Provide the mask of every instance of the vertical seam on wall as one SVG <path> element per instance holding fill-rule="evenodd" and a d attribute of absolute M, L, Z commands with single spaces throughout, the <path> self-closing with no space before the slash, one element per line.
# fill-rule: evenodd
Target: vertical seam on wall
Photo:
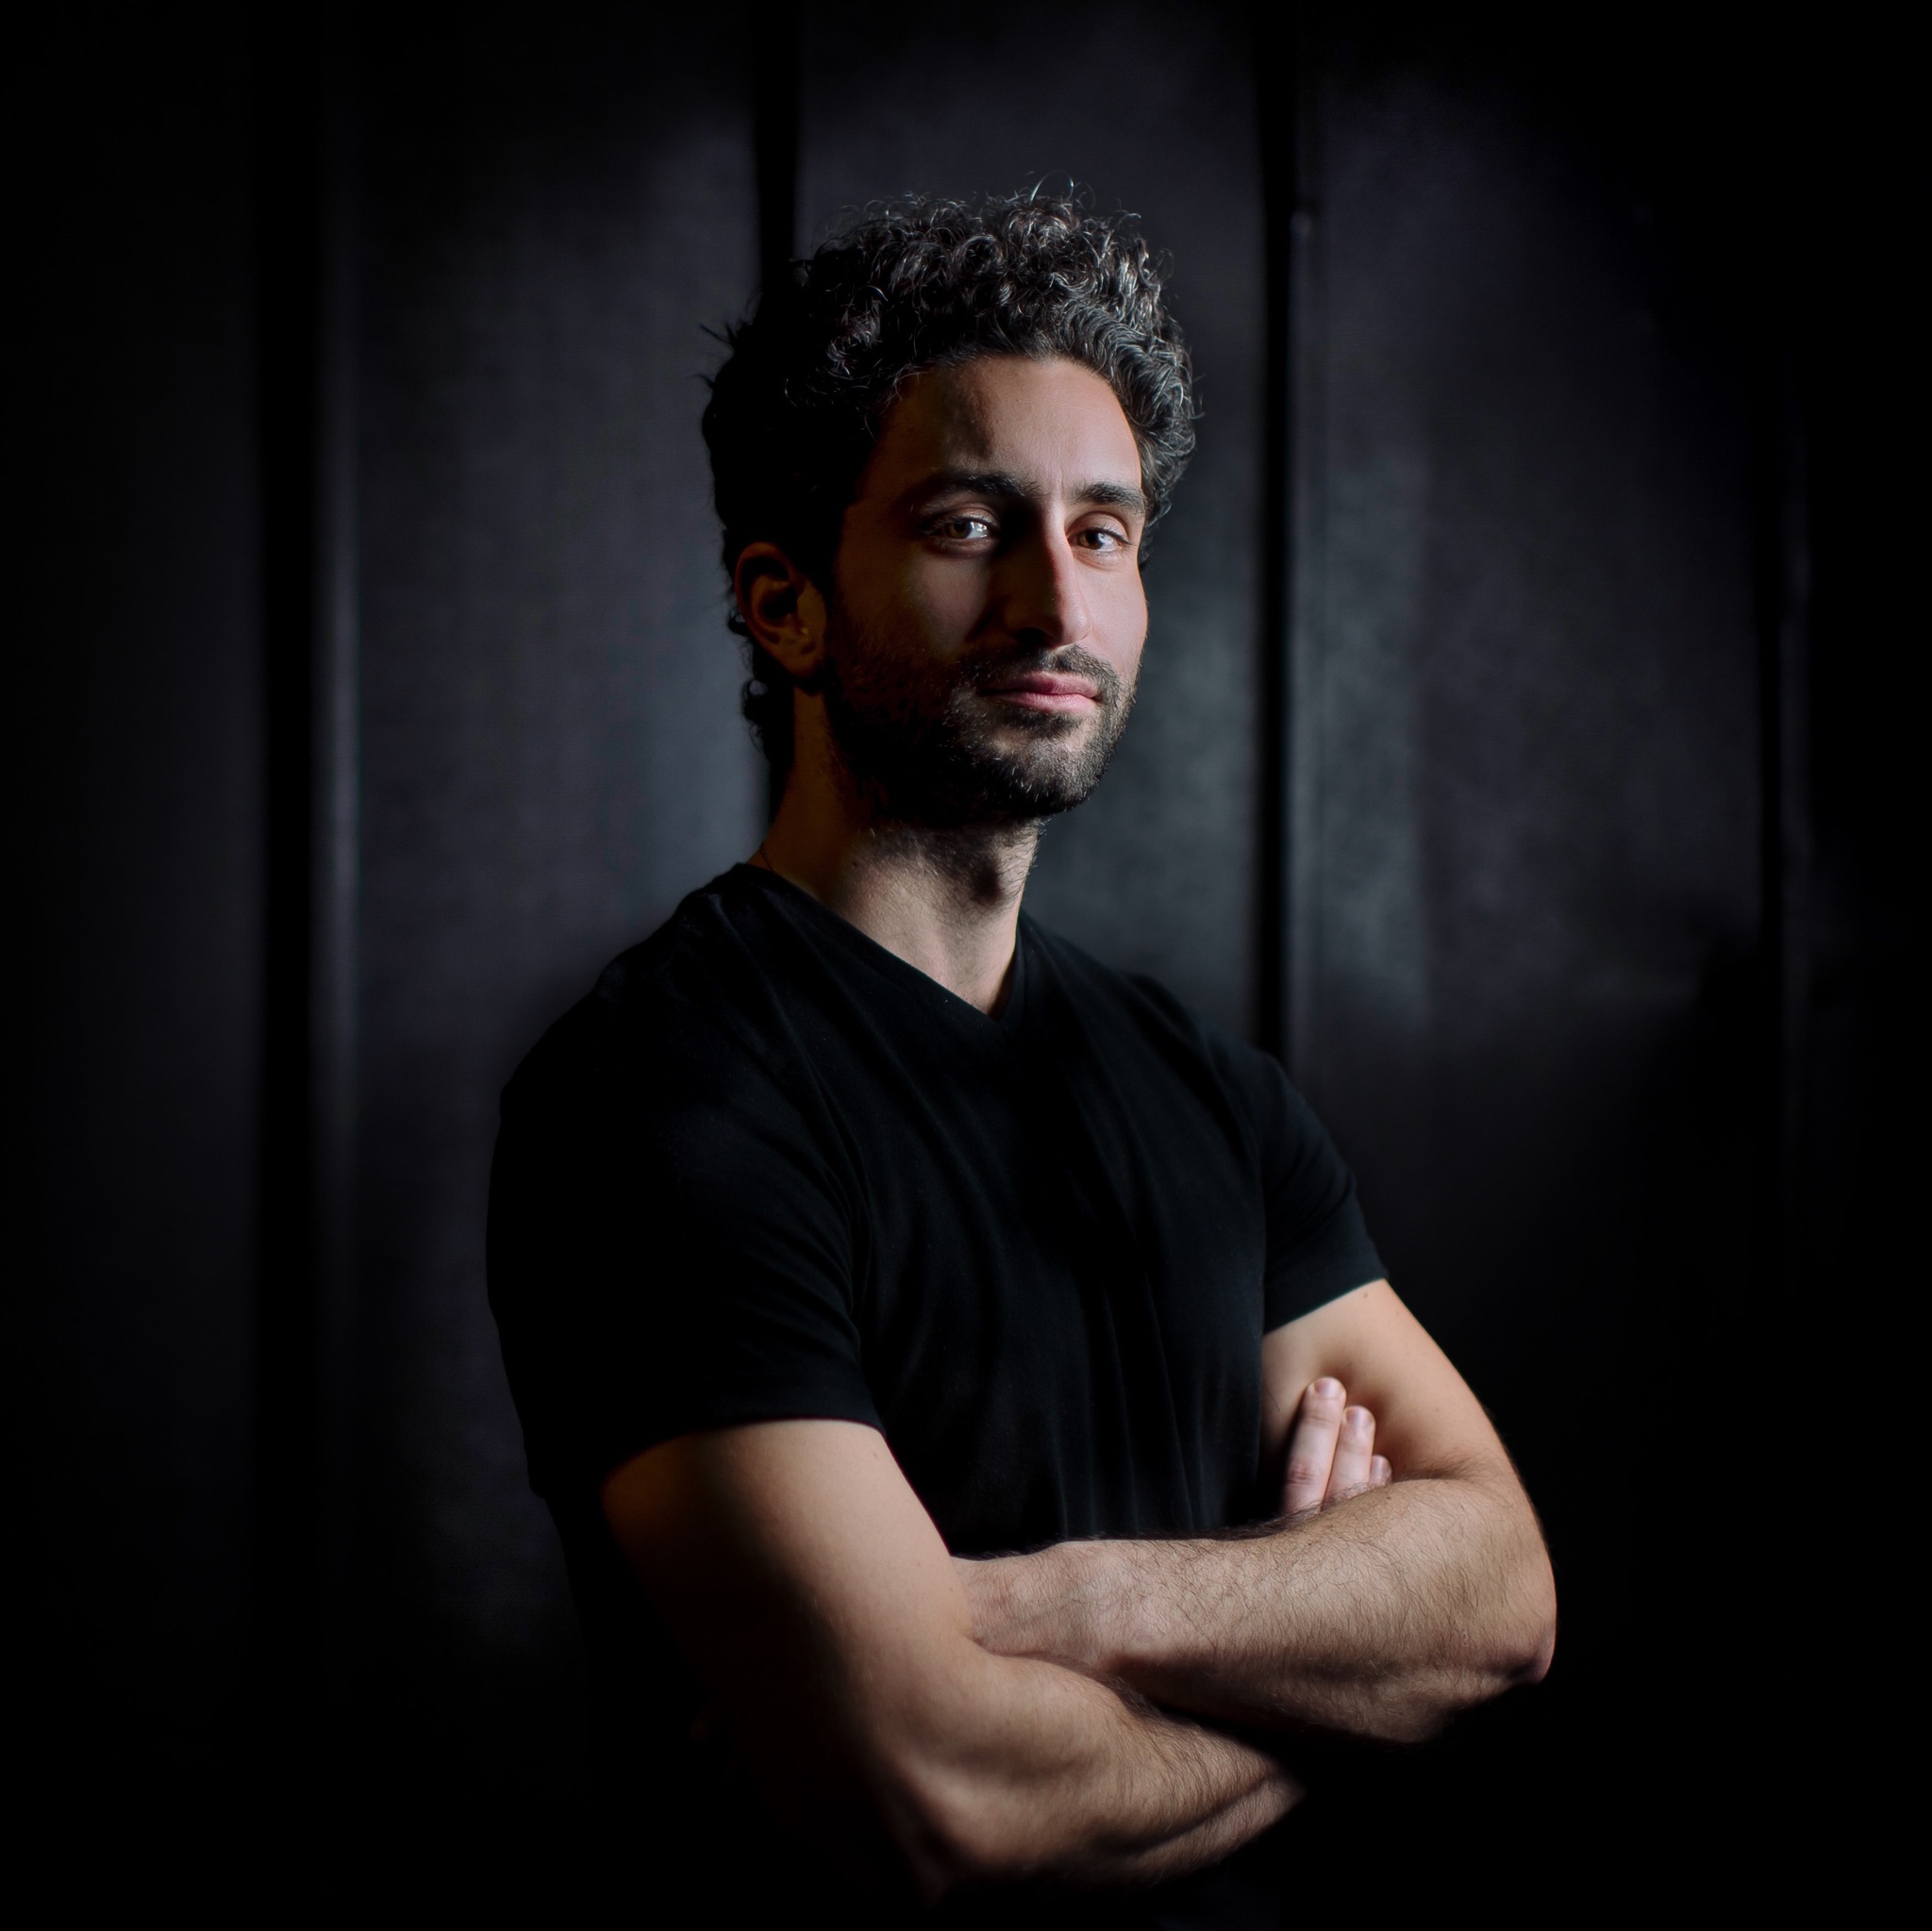
<path fill-rule="evenodd" d="M 318 1527 L 323 1588 L 337 1602 L 347 1589 L 354 1487 L 352 1425 L 355 1409 L 358 1257 L 360 774 L 359 585 L 359 166 L 350 49 L 326 48 L 320 131 L 317 448 L 317 580 L 315 690 L 312 1036 L 316 1164 L 320 1514 Z"/>
<path fill-rule="evenodd" d="M 1292 226 L 1296 203 L 1296 87 L 1275 85 L 1280 58 L 1278 16 L 1258 7 L 1252 17 L 1256 125 L 1264 232 L 1264 375 L 1263 469 L 1259 508 L 1263 577 L 1258 610 L 1257 666 L 1259 729 L 1253 919 L 1255 1035 L 1263 1047 L 1287 1061 L 1293 1039 L 1290 1019 L 1290 923 L 1293 908 L 1291 871 L 1292 515 L 1293 353 L 1291 326 Z"/>
<path fill-rule="evenodd" d="M 1322 783 L 1324 651 L 1325 642 L 1324 562 L 1325 312 L 1324 304 L 1319 42 L 1312 7 L 1296 13 L 1295 202 L 1290 223 L 1288 348 L 1291 441 L 1288 469 L 1290 596 L 1288 615 L 1288 824 L 1287 1064 L 1297 1084 L 1311 1093 L 1320 1090 L 1319 984 L 1322 906 Z"/>

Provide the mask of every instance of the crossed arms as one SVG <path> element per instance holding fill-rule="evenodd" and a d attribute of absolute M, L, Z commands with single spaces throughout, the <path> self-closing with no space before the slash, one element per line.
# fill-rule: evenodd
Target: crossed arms
<path fill-rule="evenodd" d="M 1282 1521 L 1222 1539 L 1075 1542 L 991 1561 L 954 1560 L 876 1431 L 848 1422 L 780 1422 L 680 1438 L 640 1456 L 608 1478 L 603 1503 L 618 1540 L 697 1671 L 775 1816 L 841 1854 L 856 1874 L 907 1873 L 929 1898 L 964 1880 L 1049 1874 L 1089 1881 L 1151 1881 L 1218 1860 L 1287 1813 L 1301 1790 L 1274 1755 L 1220 1728 L 1323 1730 L 1400 1740 L 1425 1738 L 1455 1711 L 1544 1673 L 1554 1645 L 1554 1585 L 1534 1516 L 1495 1434 L 1464 1382 L 1386 1284 L 1378 1281 L 1267 1336 L 1263 1343 L 1264 1453 L 1281 1472 Z"/>

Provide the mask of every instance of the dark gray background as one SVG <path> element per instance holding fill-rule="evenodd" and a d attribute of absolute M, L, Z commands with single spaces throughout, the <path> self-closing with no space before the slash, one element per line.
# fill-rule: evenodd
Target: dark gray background
<path fill-rule="evenodd" d="M 1903 978 L 1904 725 L 1892 696 L 1911 522 L 1896 456 L 1924 409 L 1907 295 L 1923 208 L 1903 150 L 1859 140 L 1862 69 L 1672 38 L 1635 15 L 1615 46 L 1225 6 L 1041 7 L 986 21 L 804 7 L 795 62 L 799 243 L 872 196 L 1075 181 L 1144 217 L 1202 371 L 1201 452 L 1150 564 L 1153 629 L 1141 707 L 1108 785 L 1045 839 L 1037 915 L 1285 1053 L 1354 1164 L 1394 1276 L 1493 1409 L 1548 1519 L 1566 1620 L 1552 1680 L 1411 1764 L 1339 1763 L 1297 1829 L 1340 1855 L 1374 1806 L 1439 1833 L 1504 1814 L 1562 1844 L 1605 1842 L 1604 1791 L 1627 1789 L 1632 1709 L 1669 1713 L 1680 1761 L 1742 1763 L 1751 1645 L 1728 1640 L 1687 1680 L 1681 1631 L 1749 1625 L 1762 1484 L 1709 1511 L 1655 1492 L 1657 1443 L 1691 1437 L 1701 1493 L 1724 1493 L 1786 1426 L 1790 1315 L 1882 1267 L 1902 1165 L 1882 1135 Z M 498 1087 L 545 1023 L 691 888 L 757 843 L 764 781 L 741 724 L 698 422 L 705 375 L 758 273 L 753 58 L 782 13 L 590 6 L 315 17 L 291 58 L 218 8 L 95 17 L 42 37 L 20 82 L 30 342 L 13 399 L 25 427 L 12 818 L 27 909 L 11 958 L 25 1053 L 13 1142 L 25 1396 L 16 1407 L 41 1749 L 56 1792 L 247 1790 L 287 1745 L 399 1837 L 571 1810 L 578 1653 L 555 1539 L 525 1476 L 482 1286 L 483 1200 Z M 317 239 L 315 638 L 276 627 L 275 384 L 290 296 L 264 265 L 308 221 Z M 266 907 L 291 867 L 312 902 L 308 1119 L 321 1198 L 314 1305 L 277 1300 L 275 1010 L 292 996 Z M 314 823 L 291 841 L 265 801 L 289 741 L 272 697 L 289 649 L 313 654 Z M 275 172 L 278 112 L 322 99 L 312 192 Z"/>

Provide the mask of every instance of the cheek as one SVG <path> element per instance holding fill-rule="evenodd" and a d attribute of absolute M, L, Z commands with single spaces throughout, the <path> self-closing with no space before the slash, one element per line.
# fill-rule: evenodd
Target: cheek
<path fill-rule="evenodd" d="M 977 564 L 961 559 L 922 556 L 912 560 L 899 575 L 894 586 L 895 613 L 909 631 L 921 637 L 931 649 L 949 653 L 965 646 L 978 626 L 988 606 L 987 572 Z"/>
<path fill-rule="evenodd" d="M 1124 684 L 1131 686 L 1135 681 L 1144 648 L 1148 619 L 1144 591 L 1137 574 L 1109 587 L 1109 593 L 1093 601 L 1095 648 L 1114 666 Z"/>
<path fill-rule="evenodd" d="M 943 562 L 904 545 L 881 540 L 874 529 L 854 526 L 850 511 L 835 566 L 840 602 L 844 616 L 856 630 L 875 640 L 891 640 L 897 648 L 943 648 L 947 632 L 957 625 L 958 606 L 972 601 L 968 590 L 950 580 Z"/>

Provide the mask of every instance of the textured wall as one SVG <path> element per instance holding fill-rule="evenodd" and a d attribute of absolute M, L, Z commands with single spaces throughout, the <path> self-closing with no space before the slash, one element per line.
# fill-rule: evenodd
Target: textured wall
<path fill-rule="evenodd" d="M 738 310 L 755 275 L 749 99 L 737 82 L 727 28 L 625 8 L 537 26 L 523 13 L 464 15 L 445 36 L 392 46 L 372 37 L 364 170 L 362 422 L 361 1509 L 354 1584 L 365 1631 L 358 1673 L 372 1700 L 428 1703 L 439 1740 L 492 1766 L 527 1749 L 525 1727 L 567 1705 L 556 1679 L 575 1650 L 549 1517 L 530 1493 L 483 1287 L 484 1202 L 499 1087 L 541 1029 L 693 887 L 756 845 L 761 792 L 754 754 L 737 719 L 738 647 L 725 631 L 698 415 L 717 347 L 705 331 Z"/>
<path fill-rule="evenodd" d="M 1669 1407 L 1656 1376 L 1701 1380 L 1700 1307 L 1739 1288 L 1760 1089 L 1738 1075 L 1758 1020 L 1760 706 L 1748 358 L 1711 349 L 1709 306 L 1674 281 L 1629 153 L 1603 153 L 1494 79 L 1341 41 L 1309 84 L 1296 386 L 1297 570 L 1293 682 L 1292 1071 L 1350 1157 L 1394 1281 L 1469 1377 L 1520 1457 L 1551 1535 L 1564 1606 L 1564 1668 L 1538 1711 L 1608 1690 L 1652 1638 L 1632 1614 L 1661 1544 L 1629 1510 L 1629 1455 Z"/>

